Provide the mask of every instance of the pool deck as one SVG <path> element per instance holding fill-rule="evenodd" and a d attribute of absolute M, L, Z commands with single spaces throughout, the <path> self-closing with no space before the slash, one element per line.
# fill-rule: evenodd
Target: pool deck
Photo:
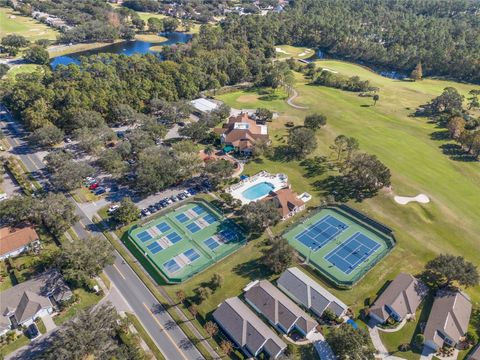
<path fill-rule="evenodd" d="M 248 199 L 244 197 L 243 193 L 248 189 L 263 182 L 267 182 L 273 185 L 273 191 L 277 191 L 288 186 L 288 179 L 286 175 L 282 174 L 276 174 L 274 175 L 263 171 L 246 179 L 238 183 L 231 186 L 227 191 L 236 199 L 240 200 L 243 205 L 247 204 L 253 201 L 257 201 L 267 197 L 269 193 L 264 194 L 254 199 Z"/>

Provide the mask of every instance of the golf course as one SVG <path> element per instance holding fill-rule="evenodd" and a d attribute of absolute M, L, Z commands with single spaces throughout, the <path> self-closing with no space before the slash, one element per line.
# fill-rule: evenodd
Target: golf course
<path fill-rule="evenodd" d="M 322 67 L 346 76 L 358 76 L 380 89 L 378 102 L 374 105 L 371 97 L 359 97 L 357 93 L 309 84 L 302 74 L 295 72 L 296 80 L 294 87 L 299 95 L 293 102 L 308 109 L 296 109 L 286 104 L 287 95 L 283 89 L 278 89 L 265 96 L 265 89 L 234 91 L 217 97 L 234 108 L 254 109 L 264 107 L 279 113 L 279 117 L 269 124 L 270 137 L 274 147 L 285 145 L 288 131 L 287 121 L 301 126 L 306 115 L 313 113 L 321 113 L 327 116 L 327 125 L 317 132 L 318 147 L 309 158 L 319 156 L 332 157 L 330 146 L 337 135 L 342 134 L 358 139 L 361 151 L 377 155 L 380 160 L 390 168 L 392 175 L 392 187 L 388 190 L 383 190 L 373 198 L 358 202 L 350 201 L 350 205 L 392 228 L 398 243 L 394 250 L 351 290 L 331 290 L 348 304 L 360 308 L 366 298 L 374 299 L 380 286 L 401 271 L 417 274 L 422 271 L 424 264 L 438 254 L 444 253 L 461 255 L 475 264 L 480 264 L 480 163 L 454 160 L 442 152 L 442 146 L 450 141 L 439 135 L 445 131 L 426 119 L 412 116 L 416 108 L 439 95 L 445 87 L 453 86 L 463 95 L 479 86 L 429 78 L 415 82 L 383 77 L 364 67 L 342 61 L 326 60 L 316 62 L 317 68 Z M 315 196 L 306 206 L 316 206 L 327 194 L 323 180 L 336 173 L 320 167 L 313 173 L 296 161 L 283 160 L 273 156 L 248 163 L 244 173 L 253 174 L 261 170 L 287 174 L 294 190 L 299 193 L 306 191 Z M 393 196 L 415 196 L 421 193 L 426 194 L 431 200 L 426 204 L 412 202 L 406 205 L 397 204 Z M 466 289 L 477 307 L 480 300 L 480 287 Z M 274 233 L 281 233 L 285 227 L 283 224 L 273 229 Z"/>

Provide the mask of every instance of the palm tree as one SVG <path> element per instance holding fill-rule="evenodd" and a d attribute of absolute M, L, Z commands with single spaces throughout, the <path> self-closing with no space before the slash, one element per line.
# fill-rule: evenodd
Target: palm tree
<path fill-rule="evenodd" d="M 215 150 L 213 146 L 211 145 L 207 145 L 204 150 L 204 153 L 209 156 L 211 156 L 214 152 Z"/>
<path fill-rule="evenodd" d="M 231 342 L 227 340 L 222 340 L 221 344 L 220 342 L 220 347 L 224 354 L 225 353 L 227 357 L 232 351 L 233 350 L 233 346 Z"/>
<path fill-rule="evenodd" d="M 218 332 L 218 327 L 214 322 L 210 321 L 209 321 L 204 325 L 205 330 L 210 337 L 211 337 L 215 336 Z"/>

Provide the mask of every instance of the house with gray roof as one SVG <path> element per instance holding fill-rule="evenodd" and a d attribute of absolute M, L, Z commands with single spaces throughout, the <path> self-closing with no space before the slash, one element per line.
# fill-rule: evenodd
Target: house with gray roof
<path fill-rule="evenodd" d="M 480 360 L 480 342 L 469 354 L 467 357 L 467 360 Z"/>
<path fill-rule="evenodd" d="M 382 323 L 386 322 L 388 318 L 392 317 L 396 321 L 400 322 L 408 316 L 414 314 L 428 292 L 428 288 L 421 282 L 411 275 L 404 273 L 400 273 L 387 287 L 377 299 L 371 307 L 369 312 L 370 317 L 379 322 Z"/>
<path fill-rule="evenodd" d="M 54 312 L 54 303 L 68 300 L 72 297 L 72 293 L 57 270 L 52 269 L 37 276 L 27 281 L 21 283 L 0 293 L 0 335 L 4 334 L 10 330 L 22 325 L 28 326 L 35 321 L 35 319 L 43 317 Z"/>
<path fill-rule="evenodd" d="M 292 330 L 296 329 L 305 336 L 311 333 L 316 327 L 319 324 L 275 286 L 270 282 L 265 279 L 260 281 L 256 281 L 249 285 L 245 290 L 245 300 L 258 312 L 267 318 L 270 323 L 282 332 L 289 334 Z"/>
<path fill-rule="evenodd" d="M 338 317 L 342 316 L 346 313 L 348 306 L 338 299 L 310 277 L 296 267 L 293 267 L 286 270 L 280 277 L 277 282 L 277 286 L 296 302 L 302 305 L 313 312 L 320 317 L 327 309 L 331 311 Z"/>
<path fill-rule="evenodd" d="M 256 357 L 263 352 L 267 353 L 270 358 L 275 359 L 279 357 L 285 350 L 287 346 L 272 329 L 267 326 L 250 308 L 237 297 L 231 297 L 220 304 L 213 314 L 213 317 L 225 334 L 248 356 Z"/>
<path fill-rule="evenodd" d="M 450 291 L 439 291 L 435 297 L 430 314 L 426 324 L 424 332 L 425 342 L 425 346 L 436 351 L 446 345 L 454 348 L 464 337 L 467 332 L 472 309 L 471 300 L 467 295 L 459 291 L 454 292 Z"/>

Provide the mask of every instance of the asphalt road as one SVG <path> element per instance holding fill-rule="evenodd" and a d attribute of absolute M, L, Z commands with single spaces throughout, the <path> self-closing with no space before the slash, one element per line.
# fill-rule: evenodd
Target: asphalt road
<path fill-rule="evenodd" d="M 133 310 L 143 325 L 164 355 L 167 360 L 195 360 L 204 358 L 198 350 L 182 331 L 163 307 L 155 298 L 130 267 L 123 260 L 119 253 L 115 252 L 115 261 L 112 266 L 108 266 L 105 270 L 109 277 Z M 4 108 L 0 106 L 0 119 L 6 136 L 12 148 L 11 152 L 18 155 L 27 168 L 43 185 L 47 184 L 47 179 L 43 171 L 45 166 L 35 153 L 22 138 L 24 134 L 20 126 L 16 124 Z M 82 239 L 92 233 L 103 237 L 103 235 L 79 207 L 77 203 L 71 198 L 76 207 L 75 211 L 81 220 L 72 227 Z"/>

